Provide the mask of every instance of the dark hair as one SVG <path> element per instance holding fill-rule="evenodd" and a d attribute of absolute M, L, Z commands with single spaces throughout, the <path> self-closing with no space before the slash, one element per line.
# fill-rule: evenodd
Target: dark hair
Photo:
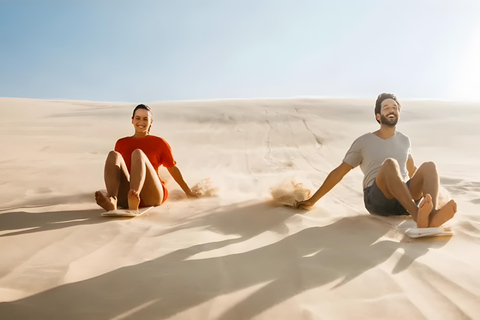
<path fill-rule="evenodd" d="M 374 111 L 375 115 L 381 113 L 381 105 L 383 101 L 387 99 L 391 99 L 395 101 L 400 109 L 401 106 L 397 99 L 395 95 L 390 93 L 381 93 L 377 98 Z M 378 123 L 381 123 L 379 122 L 381 121 L 377 120 Z"/>
<path fill-rule="evenodd" d="M 151 108 L 148 106 L 144 104 L 140 104 L 136 106 L 133 111 L 132 116 L 132 121 L 134 118 L 135 112 L 139 109 L 143 109 L 149 111 L 151 113 L 152 113 Z M 148 129 L 148 133 L 150 132 L 151 126 L 150 124 L 150 127 Z"/>
<path fill-rule="evenodd" d="M 148 111 L 151 112 L 151 108 L 148 106 L 144 104 L 140 104 L 136 106 L 133 111 L 132 115 L 132 119 L 134 118 L 135 112 L 139 109 L 143 109 Z"/>

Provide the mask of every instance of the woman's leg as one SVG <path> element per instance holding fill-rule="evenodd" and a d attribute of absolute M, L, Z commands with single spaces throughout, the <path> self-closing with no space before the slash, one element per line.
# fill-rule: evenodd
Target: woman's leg
<path fill-rule="evenodd" d="M 130 188 L 128 195 L 128 205 L 129 209 L 138 209 L 141 198 L 146 205 L 151 206 L 159 206 L 163 201 L 164 194 L 162 185 L 157 173 L 154 169 L 148 158 L 141 149 L 135 149 L 132 154 Z"/>
<path fill-rule="evenodd" d="M 111 151 L 108 155 L 105 163 L 104 174 L 104 178 L 107 191 L 107 196 L 98 190 L 95 194 L 96 203 L 107 211 L 116 210 L 117 206 L 124 207 L 128 206 L 127 196 L 129 188 L 129 181 L 130 177 L 123 158 L 119 152 Z"/>

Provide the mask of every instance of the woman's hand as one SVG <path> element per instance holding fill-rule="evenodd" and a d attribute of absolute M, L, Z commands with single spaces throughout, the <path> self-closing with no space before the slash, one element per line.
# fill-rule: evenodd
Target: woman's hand
<path fill-rule="evenodd" d="M 195 191 L 189 190 L 186 193 L 187 197 L 192 198 L 198 198 L 200 195 L 200 193 Z"/>
<path fill-rule="evenodd" d="M 171 167 L 168 167 L 167 169 L 176 182 L 177 182 L 182 189 L 189 198 L 198 198 L 200 195 L 200 193 L 193 191 L 189 188 L 187 184 L 184 180 L 182 175 L 179 169 L 175 166 Z"/>

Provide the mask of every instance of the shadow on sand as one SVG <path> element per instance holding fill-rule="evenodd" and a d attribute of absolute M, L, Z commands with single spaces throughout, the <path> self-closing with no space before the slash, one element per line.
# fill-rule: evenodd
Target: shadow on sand
<path fill-rule="evenodd" d="M 0 237 L 4 237 L 53 230 L 74 226 L 101 223 L 108 220 L 100 216 L 102 209 L 94 209 L 90 210 L 52 211 L 32 213 L 32 212 L 19 211 L 0 213 Z"/>
<path fill-rule="evenodd" d="M 87 280 L 67 284 L 15 301 L 0 304 L 0 313 L 8 318 L 35 319 L 109 319 L 117 317 L 136 319 L 165 319 L 223 295 L 260 285 L 259 289 L 224 312 L 218 319 L 249 319 L 278 304 L 304 291 L 336 281 L 334 290 L 387 260 L 399 248 L 403 249 L 403 256 L 395 267 L 396 272 L 405 269 L 417 258 L 428 252 L 429 248 L 444 245 L 448 240 L 433 242 L 417 242 L 411 243 L 379 239 L 392 230 L 390 226 L 367 215 L 362 215 L 343 218 L 330 225 L 306 228 L 290 235 L 285 221 L 297 212 L 283 208 L 275 208 L 263 203 L 244 206 L 233 206 L 182 225 L 181 228 L 203 227 L 224 235 L 230 234 L 238 237 L 221 241 L 199 244 L 175 251 L 150 261 L 122 268 Z M 228 252 L 228 246 L 248 240 L 267 231 L 282 235 L 282 239 L 277 242 L 248 251 L 234 254 Z M 221 248 L 223 248 L 219 257 L 200 258 L 195 255 Z"/>

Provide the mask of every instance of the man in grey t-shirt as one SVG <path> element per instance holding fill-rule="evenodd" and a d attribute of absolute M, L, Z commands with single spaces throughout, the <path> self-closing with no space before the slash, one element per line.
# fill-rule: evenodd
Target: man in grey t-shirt
<path fill-rule="evenodd" d="M 410 214 L 417 223 L 417 227 L 438 227 L 453 217 L 457 210 L 456 203 L 452 200 L 442 205 L 438 204 L 439 186 L 439 177 L 434 163 L 430 162 L 424 163 L 417 169 L 412 158 L 409 138 L 396 130 L 396 125 L 398 121 L 401 107 L 395 95 L 387 93 L 383 93 L 378 96 L 375 105 L 375 118 L 380 125 L 380 129 L 372 133 L 365 134 L 355 140 L 345 156 L 342 163 L 328 175 L 323 184 L 310 199 L 298 203 L 297 208 L 303 208 L 311 206 L 332 189 L 354 167 L 359 166 L 364 174 L 363 186 L 365 206 L 370 213 L 384 216 Z"/>

